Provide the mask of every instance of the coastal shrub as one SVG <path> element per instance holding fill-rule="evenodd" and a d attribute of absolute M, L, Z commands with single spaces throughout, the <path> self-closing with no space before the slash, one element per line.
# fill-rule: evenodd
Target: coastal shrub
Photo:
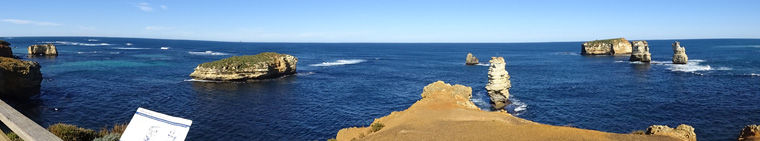
<path fill-rule="evenodd" d="M 68 141 L 91 141 L 97 137 L 98 137 L 98 133 L 91 129 L 87 129 L 78 127 L 74 125 L 59 123 L 52 125 L 47 128 L 49 131 L 63 140 Z"/>
<path fill-rule="evenodd" d="M 614 38 L 616 39 L 612 39 L 598 40 L 591 41 L 588 43 L 593 44 L 598 44 L 603 43 L 612 44 L 616 44 L 616 43 L 625 41 L 624 38 Z"/>
<path fill-rule="evenodd" d="M 121 134 L 119 133 L 112 133 L 105 135 L 101 137 L 96 138 L 92 141 L 119 141 L 119 140 L 121 136 Z"/>
<path fill-rule="evenodd" d="M 379 123 L 375 123 L 371 125 L 371 131 L 374 132 L 381 130 L 384 126 L 384 124 L 377 122 Z"/>
<path fill-rule="evenodd" d="M 243 68 L 251 67 L 253 65 L 258 63 L 259 62 L 263 62 L 270 61 L 278 57 L 283 54 L 281 54 L 272 52 L 266 52 L 255 55 L 235 56 L 211 62 L 200 64 L 201 67 L 210 68 L 216 68 L 227 67 L 228 69 Z"/>
<path fill-rule="evenodd" d="M 99 136 L 105 136 L 111 134 L 117 134 L 122 135 L 125 130 L 128 124 L 126 123 L 122 123 L 120 124 L 116 124 L 111 128 L 110 129 L 106 126 L 101 128 L 98 133 Z"/>
<path fill-rule="evenodd" d="M 5 135 L 12 141 L 23 141 L 23 139 L 22 139 L 14 132 L 10 132 Z"/>
<path fill-rule="evenodd" d="M 646 132 L 643 130 L 639 130 L 631 132 L 631 134 L 645 135 Z"/>

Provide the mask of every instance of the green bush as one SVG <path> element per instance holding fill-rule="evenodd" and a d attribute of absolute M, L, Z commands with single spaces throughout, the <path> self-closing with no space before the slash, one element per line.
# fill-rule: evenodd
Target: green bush
<path fill-rule="evenodd" d="M 10 132 L 5 135 L 12 141 L 22 141 L 24 140 L 20 138 L 17 134 L 13 132 Z M 1 39 L 0 41 L 2 41 Z"/>
<path fill-rule="evenodd" d="M 381 130 L 384 126 L 383 124 L 378 122 L 379 123 L 375 123 L 371 125 L 371 131 L 374 132 Z"/>
<path fill-rule="evenodd" d="M 52 133 L 60 138 L 65 141 L 91 141 L 96 138 L 98 137 L 98 132 L 97 134 L 94 130 L 77 127 L 78 126 L 67 124 L 60 123 L 49 126 L 47 129 Z"/>
<path fill-rule="evenodd" d="M 119 140 L 121 136 L 121 134 L 117 133 L 112 133 L 105 135 L 101 137 L 96 138 L 92 141 L 119 141 Z"/>
<path fill-rule="evenodd" d="M 99 136 L 105 136 L 111 134 L 119 134 L 119 135 L 123 134 L 123 133 L 127 126 L 127 123 L 124 123 L 120 124 L 116 124 L 110 129 L 106 126 L 107 127 L 102 127 L 99 131 Z"/>
<path fill-rule="evenodd" d="M 282 54 L 271 52 L 265 52 L 256 55 L 236 56 L 235 56 L 228 58 L 211 62 L 200 64 L 201 67 L 208 68 L 217 68 L 226 67 L 230 69 L 251 67 L 251 66 L 260 62 L 266 62 L 271 61 L 284 54 Z"/>

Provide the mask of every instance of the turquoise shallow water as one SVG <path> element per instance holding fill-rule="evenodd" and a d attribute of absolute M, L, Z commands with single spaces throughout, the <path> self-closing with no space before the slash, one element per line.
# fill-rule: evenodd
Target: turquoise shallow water
<path fill-rule="evenodd" d="M 484 88 L 487 82 L 487 65 L 463 66 L 466 53 L 472 53 L 486 63 L 490 56 L 504 56 L 513 86 L 511 90 L 512 100 L 517 101 L 511 110 L 519 117 L 545 124 L 574 126 L 580 128 L 619 133 L 627 133 L 656 124 L 674 126 L 685 124 L 693 125 L 700 140 L 735 140 L 744 124 L 760 124 L 760 86 L 760 39 L 719 39 L 679 40 L 686 48 L 690 61 L 688 65 L 670 65 L 672 40 L 649 40 L 653 63 L 627 62 L 628 56 L 579 56 L 581 42 L 533 43 L 444 43 L 440 44 L 420 43 L 250 43 L 121 38 L 81 37 L 26 37 L 2 39 L 11 42 L 15 55 L 24 56 L 28 44 L 55 43 L 61 55 L 54 57 L 23 58 L 41 63 L 44 77 L 41 94 L 26 101 L 8 101 L 17 109 L 43 126 L 63 122 L 90 128 L 96 128 L 130 120 L 138 106 L 193 120 L 188 140 L 322 140 L 334 137 L 339 129 L 356 126 L 368 126 L 373 120 L 395 111 L 404 110 L 419 99 L 424 86 L 438 80 L 473 87 L 473 102 L 488 111 L 488 98 Z M 238 55 L 250 55 L 271 51 L 294 55 L 299 58 L 297 75 L 272 81 L 249 83 L 214 83 L 190 81 L 189 75 L 198 64 Z"/>

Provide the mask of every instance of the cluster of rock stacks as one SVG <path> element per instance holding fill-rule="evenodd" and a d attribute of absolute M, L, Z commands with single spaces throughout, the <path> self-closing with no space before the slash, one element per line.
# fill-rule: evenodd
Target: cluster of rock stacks
<path fill-rule="evenodd" d="M 296 57 L 290 55 L 271 52 L 266 52 L 255 55 L 236 56 L 216 61 L 201 64 L 196 67 L 194 72 L 190 74 L 190 77 L 200 80 L 231 81 L 251 81 L 255 80 L 275 78 L 286 75 L 295 74 L 296 72 L 296 64 L 298 60 Z"/>
<path fill-rule="evenodd" d="M 630 61 L 634 61 L 649 62 L 651 61 L 651 55 L 649 51 L 649 47 L 647 42 L 645 41 L 632 41 L 632 51 L 630 59 Z"/>
<path fill-rule="evenodd" d="M 42 75 L 40 71 L 41 66 L 36 62 L 29 61 L 25 61 L 7 57 L 0 57 L 0 96 L 4 97 L 19 98 L 27 98 L 39 94 L 40 90 L 40 84 L 42 80 Z"/>
<path fill-rule="evenodd" d="M 618 38 L 614 39 L 598 40 L 582 43 L 582 50 L 581 54 L 584 55 L 609 55 L 626 54 L 630 54 L 632 50 L 631 43 L 627 40 L 624 38 Z"/>
<path fill-rule="evenodd" d="M 28 54 L 33 55 L 58 55 L 56 47 L 52 44 L 40 44 L 38 45 L 32 45 L 28 47 Z"/>
<path fill-rule="evenodd" d="M 760 141 L 760 126 L 758 125 L 748 125 L 744 127 L 738 140 L 741 141 Z"/>
<path fill-rule="evenodd" d="M 687 64 L 688 58 L 686 54 L 685 53 L 685 48 L 680 46 L 680 42 L 676 41 L 676 42 L 672 44 L 673 49 L 674 53 L 673 58 L 672 57 L 673 64 Z"/>
<path fill-rule="evenodd" d="M 696 135 L 692 126 L 691 126 L 683 124 L 680 125 L 674 129 L 664 125 L 655 125 L 651 126 L 646 130 L 645 134 L 648 135 L 662 135 L 674 137 L 685 141 L 696 141 Z"/>
<path fill-rule="evenodd" d="M 477 65 L 479 62 L 478 58 L 477 58 L 473 55 L 470 53 L 468 53 L 467 56 L 466 61 L 466 65 Z"/>
<path fill-rule="evenodd" d="M 10 45 L 11 44 L 3 40 L 0 40 L 0 57 L 9 57 L 13 58 L 14 57 L 12 51 L 13 50 L 9 47 Z"/>
<path fill-rule="evenodd" d="M 489 63 L 491 64 L 489 69 L 488 76 L 489 82 L 485 87 L 487 90 L 491 100 L 492 105 L 495 109 L 500 110 L 510 103 L 508 100 L 509 96 L 509 90 L 511 87 L 510 77 L 508 73 L 505 69 L 505 62 L 503 57 L 492 57 Z"/>

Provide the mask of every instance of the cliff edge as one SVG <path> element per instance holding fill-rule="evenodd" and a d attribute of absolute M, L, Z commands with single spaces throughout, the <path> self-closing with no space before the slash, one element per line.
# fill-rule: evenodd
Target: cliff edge
<path fill-rule="evenodd" d="M 422 98 L 406 110 L 394 112 L 387 116 L 376 119 L 369 127 L 356 127 L 346 128 L 339 131 L 336 138 L 339 141 L 362 140 L 680 140 L 674 137 L 658 135 L 617 134 L 569 127 L 546 125 L 515 117 L 505 112 L 493 112 L 483 111 L 470 101 L 472 88 L 461 85 L 451 85 L 438 81 L 428 85 L 423 89 Z"/>

